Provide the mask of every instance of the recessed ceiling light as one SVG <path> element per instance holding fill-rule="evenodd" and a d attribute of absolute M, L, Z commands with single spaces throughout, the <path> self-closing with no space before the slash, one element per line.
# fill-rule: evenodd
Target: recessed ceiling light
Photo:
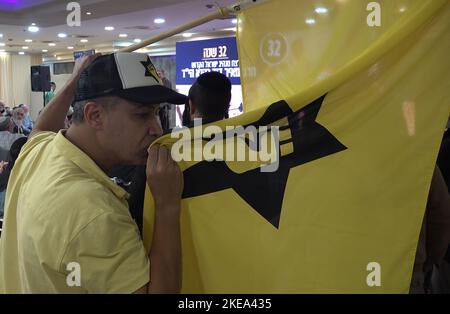
<path fill-rule="evenodd" d="M 320 14 L 324 14 L 328 13 L 328 9 L 324 7 L 317 7 L 315 10 L 316 13 Z"/>
<path fill-rule="evenodd" d="M 23 45 L 22 49 L 26 50 L 30 48 L 28 46 L 24 46 Z"/>
<path fill-rule="evenodd" d="M 120 34 L 119 37 L 124 38 L 128 37 L 128 35 L 126 34 Z"/>
<path fill-rule="evenodd" d="M 5 43 L 0 42 L 0 47 L 4 47 L 5 45 Z"/>
<path fill-rule="evenodd" d="M 3 38 L 3 34 L 0 33 L 0 38 Z"/>
<path fill-rule="evenodd" d="M 5 52 L 5 49 L 0 49 L 0 52 Z"/>
<path fill-rule="evenodd" d="M 63 33 L 59 33 L 57 36 L 60 38 L 66 38 L 67 36 L 67 34 Z"/>
<path fill-rule="evenodd" d="M 34 25 L 33 26 L 34 22 L 31 27 L 30 25 L 28 28 L 28 31 L 34 33 L 39 31 L 39 27 L 38 27 Z"/>
<path fill-rule="evenodd" d="M 44 49 L 41 51 L 44 53 L 48 52 L 48 50 Z"/>
<path fill-rule="evenodd" d="M 192 37 L 193 34 L 191 33 L 183 33 L 182 36 L 186 38 L 188 38 Z"/>
<path fill-rule="evenodd" d="M 81 39 L 80 42 L 85 43 L 89 42 L 88 41 L 87 39 Z"/>
<path fill-rule="evenodd" d="M 56 46 L 56 44 L 54 43 L 49 43 L 48 45 L 52 47 Z"/>
<path fill-rule="evenodd" d="M 232 21 L 232 24 L 237 24 L 237 19 L 232 19 L 231 23 Z"/>
<path fill-rule="evenodd" d="M 133 42 L 137 43 L 141 43 L 143 41 L 141 39 L 137 38 L 133 40 L 135 41 Z"/>
<path fill-rule="evenodd" d="M 61 57 L 57 57 L 57 60 L 61 60 Z"/>
<path fill-rule="evenodd" d="M 307 24 L 312 25 L 316 23 L 315 19 L 306 19 L 305 22 Z"/>
<path fill-rule="evenodd" d="M 26 39 L 25 42 L 29 43 L 34 42 L 30 39 Z"/>
<path fill-rule="evenodd" d="M 36 24 L 35 23 L 31 23 L 31 26 L 36 26 Z"/>
<path fill-rule="evenodd" d="M 158 24 L 162 24 L 165 23 L 165 19 L 163 18 L 155 18 L 154 21 L 154 23 Z"/>
<path fill-rule="evenodd" d="M 93 13 L 89 12 L 86 12 L 86 15 L 91 15 Z"/>
<path fill-rule="evenodd" d="M 67 49 L 71 50 L 75 48 L 73 46 L 69 46 L 68 45 Z"/>
<path fill-rule="evenodd" d="M 21 51 L 17 54 L 22 55 L 26 54 L 25 53 Z"/>
<path fill-rule="evenodd" d="M 113 31 L 115 28 L 112 26 L 106 26 L 104 29 L 107 31 Z"/>

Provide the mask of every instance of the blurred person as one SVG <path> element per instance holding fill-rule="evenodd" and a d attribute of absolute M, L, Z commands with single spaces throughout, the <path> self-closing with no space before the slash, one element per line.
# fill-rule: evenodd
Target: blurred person
<path fill-rule="evenodd" d="M 441 171 L 436 165 L 432 178 L 424 216 L 421 229 L 415 258 L 412 278 L 410 288 L 410 293 L 417 294 L 432 293 L 432 279 L 434 266 L 441 264 L 444 260 L 447 249 L 450 243 L 450 197 L 444 180 Z"/>
<path fill-rule="evenodd" d="M 21 104 L 19 107 L 23 109 L 25 115 L 23 121 L 23 127 L 30 133 L 33 127 L 33 122 L 31 117 L 29 113 L 29 106 L 25 104 Z"/>
<path fill-rule="evenodd" d="M 184 126 L 192 126 L 193 120 L 197 118 L 203 119 L 203 123 L 206 124 L 228 118 L 228 114 L 231 98 L 231 90 L 232 86 L 230 80 L 224 75 L 218 72 L 208 72 L 199 76 L 195 83 L 192 86 L 189 91 L 189 99 L 184 111 L 183 116 Z"/>
<path fill-rule="evenodd" d="M 2 162 L 1 161 L 0 184 L 0 217 L 3 218 L 4 214 L 5 195 L 9 178 L 13 167 L 19 155 L 21 149 L 26 142 L 28 138 L 23 137 L 18 139 L 12 144 L 7 157 L 6 161 Z"/>
<path fill-rule="evenodd" d="M 50 91 L 46 92 L 45 93 L 45 99 L 44 106 L 50 103 L 50 102 L 54 97 L 55 96 L 56 84 L 54 82 L 50 82 Z"/>
<path fill-rule="evenodd" d="M 23 108 L 19 107 L 15 107 L 13 110 L 12 120 L 14 124 L 13 133 L 23 134 L 26 135 L 30 134 L 31 130 L 29 130 L 24 126 L 25 112 Z"/>
<path fill-rule="evenodd" d="M 3 116 L 6 112 L 6 108 L 5 110 L 6 105 L 1 101 L 0 102 L 0 116 Z"/>
<path fill-rule="evenodd" d="M 13 143 L 19 138 L 24 137 L 24 135 L 22 134 L 13 134 L 12 132 L 15 126 L 10 117 L 9 117 L 3 116 L 5 117 L 0 117 L 0 149 L 7 152 L 10 150 L 12 143 Z M 5 160 L 5 156 L 8 154 L 6 152 L 4 155 L 0 155 L 0 160 Z"/>
<path fill-rule="evenodd" d="M 166 103 L 163 104 L 161 104 L 159 112 L 159 117 L 161 125 L 163 132 L 169 131 L 170 127 L 170 104 Z M 157 72 L 160 78 L 162 85 L 168 88 L 172 89 L 172 82 L 166 77 L 165 72 L 163 69 L 158 69 Z"/>

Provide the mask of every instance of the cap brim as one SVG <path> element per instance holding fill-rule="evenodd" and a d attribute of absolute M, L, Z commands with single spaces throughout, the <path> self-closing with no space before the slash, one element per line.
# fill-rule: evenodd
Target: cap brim
<path fill-rule="evenodd" d="M 140 87 L 124 90 L 119 91 L 115 93 L 119 97 L 142 104 L 158 104 L 162 103 L 179 104 L 185 104 L 188 98 L 186 96 L 176 92 L 169 88 L 159 85 L 151 86 Z"/>

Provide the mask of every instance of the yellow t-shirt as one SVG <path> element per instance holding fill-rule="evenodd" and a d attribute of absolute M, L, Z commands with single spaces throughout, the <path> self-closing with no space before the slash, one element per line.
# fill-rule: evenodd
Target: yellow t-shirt
<path fill-rule="evenodd" d="M 128 194 L 121 188 L 112 182 L 104 172 L 83 152 L 65 138 L 64 133 L 43 132 L 32 137 L 24 146 L 11 174 L 6 196 L 4 225 L 0 240 L 0 293 L 132 293 L 149 282 L 150 264 L 136 225 L 130 216 L 126 200 Z"/>

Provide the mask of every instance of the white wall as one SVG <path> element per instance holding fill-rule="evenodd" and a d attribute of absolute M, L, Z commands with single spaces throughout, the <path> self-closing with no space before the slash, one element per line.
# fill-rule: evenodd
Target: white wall
<path fill-rule="evenodd" d="M 16 106 L 20 104 L 30 104 L 30 92 L 31 88 L 30 75 L 31 59 L 29 55 L 19 56 L 21 55 L 12 55 L 12 69 L 13 67 L 12 75 L 13 85 L 12 83 L 13 93 L 13 104 L 8 104 L 12 107 Z"/>

